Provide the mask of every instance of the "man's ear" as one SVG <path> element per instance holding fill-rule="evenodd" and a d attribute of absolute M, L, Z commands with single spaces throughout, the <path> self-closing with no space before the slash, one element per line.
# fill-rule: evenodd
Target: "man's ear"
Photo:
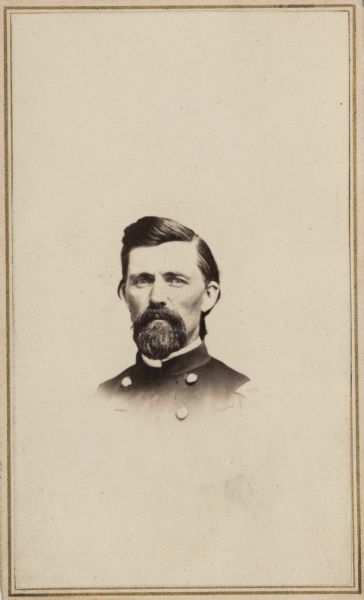
<path fill-rule="evenodd" d="M 201 312 L 205 313 L 209 312 L 215 305 L 219 297 L 220 288 L 218 283 L 214 281 L 210 281 L 206 287 L 202 301 L 201 308 Z"/>
<path fill-rule="evenodd" d="M 125 282 L 122 280 L 121 280 L 118 286 L 117 292 L 120 299 L 126 301 L 125 294 Z"/>

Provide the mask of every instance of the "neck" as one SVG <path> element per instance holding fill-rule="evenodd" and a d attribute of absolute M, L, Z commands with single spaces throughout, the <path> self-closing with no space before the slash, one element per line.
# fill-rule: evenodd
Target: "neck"
<path fill-rule="evenodd" d="M 197 340 L 198 340 L 202 341 L 200 337 L 200 330 L 199 325 L 192 333 L 187 336 L 187 340 L 185 346 L 183 347 L 187 347 L 191 344 Z"/>

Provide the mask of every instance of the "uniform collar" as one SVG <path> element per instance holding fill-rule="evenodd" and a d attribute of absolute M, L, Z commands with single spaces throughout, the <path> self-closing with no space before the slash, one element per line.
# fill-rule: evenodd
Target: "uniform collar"
<path fill-rule="evenodd" d="M 138 352 L 136 359 L 136 363 L 139 368 L 144 371 L 145 375 L 149 374 L 151 377 L 160 376 L 167 374 L 178 374 L 195 369 L 207 363 L 210 359 L 205 343 L 199 340 L 200 342 L 196 347 L 195 343 L 191 349 L 190 345 L 186 347 L 184 352 L 173 353 L 167 360 L 163 361 L 159 369 L 146 364 L 143 359 L 141 353 Z"/>
<path fill-rule="evenodd" d="M 147 365 L 154 368 L 161 368 L 164 363 L 176 357 L 187 353 L 191 351 L 200 346 L 202 342 L 201 338 L 198 338 L 192 342 L 188 345 L 175 352 L 171 353 L 167 358 L 162 360 L 154 359 L 149 358 L 143 354 L 141 355 L 144 362 Z"/>

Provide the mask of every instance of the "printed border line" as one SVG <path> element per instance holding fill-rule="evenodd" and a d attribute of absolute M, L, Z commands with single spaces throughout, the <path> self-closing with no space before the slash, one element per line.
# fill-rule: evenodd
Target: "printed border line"
<path fill-rule="evenodd" d="M 91 592 L 82 591 L 91 588 L 53 588 L 60 590 L 77 590 L 73 592 L 42 592 L 30 593 L 17 590 L 9 592 L 9 597 L 60 596 L 70 595 L 75 596 L 92 596 L 96 595 L 109 596 L 140 595 L 182 595 L 253 594 L 305 594 L 361 593 L 361 529 L 360 514 L 359 413 L 358 372 L 358 288 L 357 284 L 358 270 L 357 247 L 357 109 L 356 82 L 356 4 L 313 4 L 309 5 L 295 4 L 256 5 L 172 5 L 119 6 L 30 6 L 18 7 L 9 5 L 4 7 L 4 51 L 5 157 L 5 168 L 6 278 L 6 288 L 7 398 L 7 430 L 8 522 L 8 588 L 12 591 L 12 539 L 11 508 L 12 498 L 11 465 L 11 427 L 10 378 L 11 372 L 10 349 L 11 340 L 10 329 L 11 288 L 10 283 L 10 213 L 12 181 L 9 176 L 9 162 L 12 171 L 13 166 L 12 155 L 12 73 L 11 16 L 12 12 L 23 13 L 28 10 L 37 12 L 45 10 L 55 12 L 60 11 L 97 10 L 181 10 L 192 9 L 196 10 L 247 9 L 286 9 L 290 11 L 297 9 L 349 9 L 341 12 L 348 12 L 349 22 L 349 44 L 351 16 L 353 21 L 353 31 L 351 48 L 352 56 L 352 69 L 349 68 L 349 86 L 350 92 L 349 113 L 349 136 L 353 130 L 349 156 L 349 176 L 353 175 L 353 203 L 350 184 L 349 213 L 353 210 L 353 263 L 354 279 L 353 283 L 354 309 L 354 359 L 351 364 L 351 368 L 355 367 L 355 416 L 356 424 L 355 435 L 357 499 L 357 513 L 358 586 L 343 587 L 327 586 L 237 586 L 204 586 L 151 588 L 146 586 L 139 588 L 97 588 L 101 590 L 113 589 L 118 591 L 110 592 Z M 355 543 L 353 535 L 353 549 L 354 583 L 356 578 Z M 354 494 L 353 497 L 353 528 L 355 528 L 354 519 Z M 350 432 L 353 438 L 353 426 Z M 10 119 L 9 116 L 9 99 L 10 101 Z M 350 116 L 352 106 L 352 122 Z M 352 90 L 350 83 L 352 75 Z"/>
<path fill-rule="evenodd" d="M 203 596 L 230 595 L 300 595 L 304 594 L 306 595 L 355 594 L 360 594 L 359 588 L 353 589 L 342 589 L 318 590 L 312 590 L 309 588 L 298 589 L 294 588 L 290 589 L 270 589 L 266 588 L 255 592 L 256 588 L 247 590 L 246 586 L 236 590 L 227 589 L 221 587 L 214 590 L 185 588 L 181 590 L 172 591 L 161 588 L 146 591 L 133 589 L 129 590 L 122 589 L 116 592 L 63 592 L 57 592 L 51 593 L 46 592 L 17 594 L 13 593 L 9 594 L 9 597 L 19 598 L 36 597 L 48 598 L 57 597 L 96 597 L 145 596 L 179 596 L 183 595 L 188 596 L 205 595 Z"/>
<path fill-rule="evenodd" d="M 348 140 L 348 151 L 349 155 L 348 174 L 349 210 L 349 262 L 350 284 L 350 446 L 352 513 L 352 546 L 353 562 L 352 566 L 353 574 L 353 581 L 357 581 L 357 571 L 359 574 L 359 565 L 356 564 L 355 555 L 356 551 L 359 547 L 357 535 L 357 531 L 358 521 L 357 516 L 358 496 L 359 490 L 357 486 L 356 468 L 358 457 L 356 453 L 355 419 L 357 386 L 355 384 L 355 341 L 356 337 L 355 326 L 355 311 L 354 300 L 355 292 L 354 287 L 356 275 L 354 265 L 354 246 L 356 235 L 355 229 L 356 221 L 356 216 L 353 197 L 353 188 L 354 174 L 353 167 L 356 157 L 354 147 L 354 132 L 355 124 L 353 119 L 354 113 L 354 93 L 356 77 L 355 50 L 355 6 L 352 15 L 353 26 L 349 16 L 349 37 L 348 41 L 349 59 L 349 81 L 348 98 L 349 114 L 348 129 L 349 133 Z"/>
<path fill-rule="evenodd" d="M 350 476 L 351 494 L 351 508 L 352 524 L 351 528 L 352 544 L 352 571 L 353 581 L 356 582 L 356 563 L 355 559 L 356 537 L 355 517 L 356 513 L 355 494 L 355 483 L 354 479 L 355 475 L 354 436 L 353 394 L 355 389 L 354 380 L 353 364 L 354 356 L 354 334 L 353 329 L 354 325 L 353 304 L 353 278 L 354 274 L 353 263 L 353 239 L 352 230 L 353 218 L 352 211 L 353 209 L 351 200 L 352 196 L 352 110 L 351 102 L 352 90 L 351 72 L 353 67 L 352 60 L 352 43 L 351 16 L 348 11 L 348 46 L 349 68 L 348 103 L 348 154 L 349 158 L 348 165 L 348 196 L 349 194 L 348 221 L 349 229 L 348 233 L 349 255 L 348 266 L 349 264 L 350 294 L 349 293 L 350 301 L 350 407 L 350 462 L 351 472 Z"/>
<path fill-rule="evenodd" d="M 148 590 L 153 591 L 176 591 L 189 589 L 195 591 L 204 590 L 213 590 L 218 591 L 222 589 L 231 590 L 231 591 L 244 589 L 247 590 L 267 590 L 271 589 L 280 590 L 288 589 L 297 590 L 300 592 L 309 589 L 315 590 L 319 593 L 321 589 L 331 590 L 332 592 L 343 591 L 356 591 L 357 587 L 353 585 L 348 586 L 320 585 L 305 586 L 295 585 L 290 586 L 280 585 L 271 586 L 267 585 L 259 585 L 255 586 L 249 585 L 246 586 L 238 585 L 215 586 L 205 585 L 179 586 L 168 585 L 164 586 L 139 586 L 119 588 L 115 587 L 83 587 L 77 588 L 73 587 L 55 588 L 50 587 L 46 588 L 47 592 L 68 591 L 74 591 L 83 590 L 91 592 L 102 590 L 106 590 L 110 592 L 117 592 L 121 589 L 126 592 L 129 591 L 144 591 Z M 43 588 L 19 588 L 16 590 L 20 595 L 28 593 L 28 591 L 36 593 L 41 592 Z"/>
<path fill-rule="evenodd" d="M 7 412 L 6 416 L 7 428 L 6 442 L 7 454 L 7 458 L 6 462 L 7 466 L 7 517 L 7 546 L 8 590 L 11 590 L 12 557 L 11 534 L 11 515 L 12 497 L 11 474 L 11 439 L 10 380 L 10 346 L 11 342 L 10 327 L 10 308 L 11 304 L 10 285 L 10 192 L 9 169 L 9 124 L 10 120 L 9 115 L 9 78 L 11 71 L 8 54 L 8 23 L 7 12 L 5 8 L 3 17 L 4 29 L 4 108 L 5 112 L 4 127 L 5 143 L 4 148 L 5 154 L 4 158 L 5 178 L 5 239 L 6 247 L 5 251 L 6 273 L 6 376 Z"/>
<path fill-rule="evenodd" d="M 349 258 L 350 300 L 350 420 L 350 463 L 351 471 L 350 475 L 351 497 L 351 518 L 352 516 L 351 531 L 352 555 L 355 556 L 355 542 L 356 538 L 355 519 L 355 512 L 356 508 L 355 504 L 354 483 L 355 462 L 354 451 L 354 436 L 353 429 L 354 425 L 353 404 L 354 383 L 353 362 L 354 353 L 353 344 L 353 326 L 354 322 L 353 309 L 353 257 L 352 224 L 353 220 L 351 199 L 352 197 L 352 165 L 351 161 L 352 153 L 352 109 L 351 105 L 352 89 L 351 75 L 352 67 L 352 38 L 350 14 L 348 12 L 348 24 L 349 34 L 348 45 L 349 67 L 348 104 L 349 109 L 348 114 L 348 129 L 349 133 L 348 140 L 348 153 L 349 157 L 348 170 L 348 185 L 349 203 L 348 220 L 349 230 L 348 234 L 349 248 Z M 352 571 L 353 581 L 356 581 L 356 568 L 355 559 L 352 562 Z"/>
<path fill-rule="evenodd" d="M 186 586 L 182 587 L 167 586 L 163 587 L 159 586 L 153 587 L 144 586 L 140 587 L 109 588 L 105 587 L 95 588 L 55 588 L 35 589 L 24 590 L 23 594 L 20 589 L 8 594 L 16 597 L 39 596 L 45 597 L 58 596 L 95 596 L 140 595 L 159 595 L 163 594 L 178 595 L 190 594 L 194 595 L 202 593 L 215 595 L 223 593 L 234 594 L 250 594 L 254 595 L 265 594 L 352 594 L 359 593 L 359 588 L 355 586 L 342 587 L 338 586 L 261 586 L 207 586 Z"/>
<path fill-rule="evenodd" d="M 353 180 L 353 229 L 354 245 L 353 249 L 354 271 L 354 279 L 353 283 L 354 291 L 354 357 L 355 381 L 355 434 L 356 472 L 357 494 L 356 498 L 357 504 L 357 541 L 358 563 L 358 586 L 361 593 L 362 586 L 361 537 L 360 476 L 360 453 L 359 404 L 359 339 L 358 306 L 358 252 L 357 229 L 357 121 L 357 65 L 356 42 L 356 6 L 354 6 L 353 13 L 353 23 L 352 66 L 353 70 L 352 75 L 353 86 L 352 97 L 352 103 L 353 115 L 352 119 L 353 127 L 353 149 L 352 158 Z"/>
<path fill-rule="evenodd" d="M 159 10 L 181 10 L 185 9 L 208 10 L 214 9 L 219 10 L 224 9 L 228 10 L 239 9 L 284 9 L 291 10 L 296 8 L 303 9 L 310 9 L 351 8 L 356 9 L 356 4 L 345 4 L 290 4 L 282 4 L 268 5 L 262 4 L 258 5 L 240 4 L 217 4 L 195 5 L 184 4 L 174 5 L 139 5 L 135 6 L 131 5 L 120 5 L 116 6 L 110 5 L 79 5 L 69 6 L 65 5 L 55 6 L 48 5 L 40 6 L 23 6 L 23 7 L 8 5 L 4 7 L 5 11 L 9 10 L 17 12 L 21 12 L 29 10 L 38 12 L 43 10 L 56 12 L 61 11 L 96 10 L 94 11 L 115 10 L 150 10 L 154 9 Z"/>

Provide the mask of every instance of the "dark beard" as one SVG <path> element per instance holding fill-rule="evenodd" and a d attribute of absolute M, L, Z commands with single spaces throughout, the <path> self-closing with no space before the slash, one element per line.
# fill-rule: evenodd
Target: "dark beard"
<path fill-rule="evenodd" d="M 186 344 L 187 336 L 185 325 L 179 314 L 167 308 L 160 308 L 156 309 L 148 308 L 134 320 L 133 327 L 134 332 L 133 338 L 140 352 L 149 358 L 162 360 L 168 357 L 168 355 L 180 349 Z M 155 319 L 161 319 L 157 323 Z"/>

